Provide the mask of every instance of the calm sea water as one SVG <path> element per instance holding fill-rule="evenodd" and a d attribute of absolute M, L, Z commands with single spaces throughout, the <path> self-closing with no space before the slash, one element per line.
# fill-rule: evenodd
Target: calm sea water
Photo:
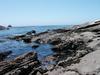
<path fill-rule="evenodd" d="M 17 56 L 30 51 L 36 51 L 37 52 L 39 57 L 43 57 L 49 55 L 53 53 L 51 49 L 52 46 L 48 44 L 41 44 L 37 49 L 33 49 L 32 46 L 33 44 L 34 46 L 34 43 L 28 44 L 26 44 L 22 41 L 10 40 L 5 37 L 21 34 L 24 34 L 28 32 L 28 31 L 35 30 L 36 30 L 37 33 L 43 32 L 48 30 L 49 28 L 49 30 L 63 28 L 69 28 L 72 26 L 64 25 L 60 25 L 58 26 L 34 26 L 20 27 L 13 27 L 8 30 L 4 30 L 0 31 L 0 52 L 6 51 L 10 51 L 14 52 L 10 55 L 9 55 L 7 59 L 12 59 L 16 57 Z"/>

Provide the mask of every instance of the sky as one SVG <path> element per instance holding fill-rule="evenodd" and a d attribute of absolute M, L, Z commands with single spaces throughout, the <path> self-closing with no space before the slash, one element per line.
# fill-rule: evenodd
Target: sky
<path fill-rule="evenodd" d="M 64 25 L 79 24 L 89 21 L 100 19 L 100 0 L 0 0 L 0 25 L 5 25 L 5 26 L 10 24 L 14 26 L 18 26 L 35 25 Z"/>

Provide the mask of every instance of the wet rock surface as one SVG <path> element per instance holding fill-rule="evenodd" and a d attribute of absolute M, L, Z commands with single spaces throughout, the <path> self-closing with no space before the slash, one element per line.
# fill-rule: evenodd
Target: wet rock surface
<path fill-rule="evenodd" d="M 30 33 L 25 35 L 26 36 L 16 36 L 12 39 L 22 40 L 27 43 L 31 43 L 34 42 L 38 44 L 39 45 L 32 45 L 33 48 L 38 48 L 40 44 L 49 44 L 53 45 L 52 50 L 54 53 L 53 55 L 49 55 L 45 57 L 40 61 L 37 56 L 37 53 L 33 52 L 30 52 L 18 57 L 12 61 L 8 62 L 1 61 L 0 64 L 0 75 L 36 75 L 99 75 L 100 73 L 100 64 L 99 60 L 100 46 L 100 22 L 95 22 L 93 23 L 88 25 L 80 26 L 70 29 L 60 29 L 49 31 L 44 32 L 37 34 L 31 35 Z"/>
<path fill-rule="evenodd" d="M 36 31 L 34 30 L 31 31 L 26 33 L 28 35 L 36 34 Z"/>
<path fill-rule="evenodd" d="M 4 52 L 0 52 L 0 61 L 3 61 L 6 57 L 12 53 L 12 51 L 6 51 Z"/>
<path fill-rule="evenodd" d="M 40 63 L 37 58 L 37 53 L 33 52 L 28 52 L 30 53 L 27 53 L 14 59 L 15 60 L 11 61 L 5 63 L 1 65 L 0 66 L 0 75 L 28 75 L 32 70 L 40 65 Z M 1 62 L 3 63 L 3 61 Z"/>
<path fill-rule="evenodd" d="M 30 37 L 26 37 L 22 39 L 25 43 L 31 43 L 31 38 Z"/>

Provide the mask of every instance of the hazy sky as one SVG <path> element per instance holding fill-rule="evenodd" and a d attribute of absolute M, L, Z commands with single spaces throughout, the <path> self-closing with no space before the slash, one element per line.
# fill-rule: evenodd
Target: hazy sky
<path fill-rule="evenodd" d="M 7 24 L 18 25 L 16 26 L 21 25 L 49 25 L 53 24 L 53 25 L 57 24 L 61 25 L 59 24 L 76 24 L 83 23 L 90 20 L 100 19 L 100 0 L 0 0 L 0 24 L 7 25 Z"/>

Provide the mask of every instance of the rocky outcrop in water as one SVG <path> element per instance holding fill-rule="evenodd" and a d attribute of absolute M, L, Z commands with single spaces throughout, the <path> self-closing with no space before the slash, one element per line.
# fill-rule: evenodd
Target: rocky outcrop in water
<path fill-rule="evenodd" d="M 4 52 L 0 52 L 0 61 L 3 61 L 6 57 L 12 53 L 12 51 L 6 51 Z"/>
<path fill-rule="evenodd" d="M 28 35 L 36 34 L 36 31 L 34 30 L 31 31 L 26 33 Z"/>
<path fill-rule="evenodd" d="M 11 28 L 12 26 L 13 25 L 8 25 L 8 28 Z"/>
<path fill-rule="evenodd" d="M 5 30 L 7 28 L 1 25 L 0 26 L 0 30 Z"/>
<path fill-rule="evenodd" d="M 12 25 L 8 25 L 7 28 L 8 29 L 12 28 Z"/>

